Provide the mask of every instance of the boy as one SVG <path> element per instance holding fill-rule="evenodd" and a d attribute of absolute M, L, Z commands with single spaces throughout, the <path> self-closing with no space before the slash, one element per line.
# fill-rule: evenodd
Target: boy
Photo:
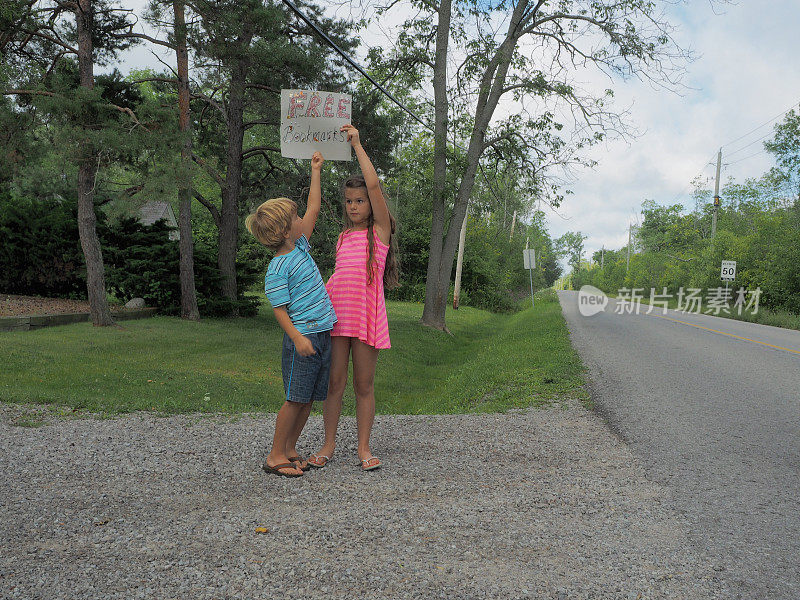
<path fill-rule="evenodd" d="M 265 472 L 286 477 L 300 477 L 309 466 L 297 456 L 296 444 L 309 415 L 313 401 L 326 399 L 330 366 L 330 331 L 337 319 L 317 266 L 310 254 L 308 239 L 313 231 L 321 206 L 320 176 L 323 159 L 321 153 L 315 152 L 311 161 L 311 184 L 305 216 L 301 219 L 297 214 L 297 205 L 286 197 L 265 201 L 246 221 L 247 228 L 261 243 L 275 251 L 275 257 L 270 261 L 265 278 L 265 293 L 272 306 L 276 319 L 284 331 L 282 355 L 282 370 L 286 399 L 277 416 L 272 447 L 262 467 Z"/>

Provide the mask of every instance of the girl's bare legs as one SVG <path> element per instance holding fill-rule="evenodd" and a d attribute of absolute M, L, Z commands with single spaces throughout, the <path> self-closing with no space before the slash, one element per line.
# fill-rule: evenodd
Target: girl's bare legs
<path fill-rule="evenodd" d="M 315 455 L 332 457 L 336 446 L 336 435 L 342 408 L 342 400 L 348 377 L 348 367 L 351 345 L 351 337 L 332 336 L 331 359 L 330 375 L 328 393 L 323 406 L 323 415 L 325 435 L 325 440 L 323 446 Z"/>
<path fill-rule="evenodd" d="M 379 350 L 364 343 L 354 337 L 351 344 L 354 376 L 353 382 L 356 399 L 356 410 L 358 437 L 358 454 L 361 461 L 372 457 L 369 442 L 371 431 L 373 425 L 375 412 L 374 379 Z"/>

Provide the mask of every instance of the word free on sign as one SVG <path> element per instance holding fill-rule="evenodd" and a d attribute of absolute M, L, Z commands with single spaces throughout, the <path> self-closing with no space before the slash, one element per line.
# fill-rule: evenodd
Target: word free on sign
<path fill-rule="evenodd" d="M 320 151 L 326 160 L 350 161 L 352 157 L 350 145 L 344 132 L 340 131 L 342 126 L 351 123 L 352 102 L 351 95 L 317 90 L 285 90 L 281 91 L 280 139 L 281 155 L 288 158 L 310 159 L 315 151 Z"/>

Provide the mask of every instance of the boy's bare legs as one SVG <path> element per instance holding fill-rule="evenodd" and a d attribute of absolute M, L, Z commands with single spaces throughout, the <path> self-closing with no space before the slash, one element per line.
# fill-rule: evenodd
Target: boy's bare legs
<path fill-rule="evenodd" d="M 293 428 L 287 440 L 286 447 L 286 458 L 299 456 L 296 446 L 298 440 L 304 428 L 312 408 L 312 402 L 302 403 L 302 407 L 298 414 Z"/>
<path fill-rule="evenodd" d="M 271 467 L 289 462 L 286 453 L 286 448 L 289 437 L 293 432 L 299 416 L 305 404 L 285 401 L 277 415 L 273 440 L 272 448 L 266 459 L 266 464 Z M 292 467 L 279 468 L 280 473 L 293 474 L 302 474 L 302 470 Z"/>
<path fill-rule="evenodd" d="M 362 461 L 372 457 L 369 441 L 374 419 L 375 411 L 374 380 L 379 350 L 354 338 L 352 342 L 353 370 L 354 375 L 353 382 L 356 399 L 356 409 L 358 440 L 358 456 Z"/>
<path fill-rule="evenodd" d="M 348 367 L 351 344 L 351 337 L 332 336 L 331 359 L 330 375 L 328 393 L 323 405 L 323 416 L 325 435 L 325 440 L 321 449 L 315 455 L 332 457 L 336 446 L 336 435 L 342 408 L 342 400 L 348 376 Z"/>

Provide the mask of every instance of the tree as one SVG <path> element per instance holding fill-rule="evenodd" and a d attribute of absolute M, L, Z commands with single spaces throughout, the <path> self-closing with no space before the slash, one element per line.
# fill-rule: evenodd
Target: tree
<path fill-rule="evenodd" d="M 581 232 L 567 232 L 555 241 L 556 250 L 560 256 L 568 258 L 568 264 L 576 271 L 580 268 L 580 264 L 583 258 L 584 246 L 584 242 L 588 236 L 581 235 Z"/>
<path fill-rule="evenodd" d="M 702 242 L 700 230 L 697 221 L 693 215 L 682 215 L 684 208 L 680 203 L 666 207 L 657 205 L 653 200 L 646 200 L 643 204 L 642 213 L 644 218 L 641 227 L 638 228 L 637 238 L 645 252 L 664 252 L 671 258 L 679 260 L 691 260 L 690 256 L 698 250 Z M 730 194 L 724 194 L 727 199 Z"/>
<path fill-rule="evenodd" d="M 176 49 L 180 132 L 182 136 L 180 177 L 178 189 L 179 209 L 180 253 L 181 309 L 181 317 L 190 320 L 200 320 L 195 287 L 193 238 L 191 222 L 192 186 L 191 180 L 192 166 L 191 156 L 192 150 L 192 136 L 190 116 L 190 98 L 187 35 L 187 29 L 185 19 L 185 9 L 183 0 L 173 0 L 174 30 L 174 41 Z"/>
<path fill-rule="evenodd" d="M 177 194 L 179 206 L 180 259 L 179 264 L 181 291 L 181 317 L 188 320 L 199 320 L 200 316 L 198 307 L 194 268 L 194 244 L 191 220 L 192 190 L 192 132 L 190 114 L 190 93 L 189 64 L 187 42 L 187 27 L 185 17 L 185 4 L 183 0 L 151 0 L 150 11 L 146 18 L 150 21 L 161 21 L 169 3 L 172 8 L 172 33 L 171 40 L 166 41 L 153 38 L 147 35 L 135 33 L 132 27 L 125 32 L 117 35 L 119 39 L 145 40 L 151 43 L 167 47 L 175 51 L 176 57 L 175 80 L 163 77 L 139 79 L 136 83 L 144 83 L 148 81 L 158 81 L 173 84 L 177 87 L 178 116 L 180 136 L 180 163 L 177 175 Z"/>
<path fill-rule="evenodd" d="M 775 125 L 775 134 L 772 140 L 765 142 L 764 146 L 767 151 L 774 155 L 778 163 L 777 174 L 786 184 L 800 204 L 800 108 L 798 113 L 792 108 L 782 122 Z"/>
<path fill-rule="evenodd" d="M 245 162 L 261 160 L 257 181 L 261 187 L 269 176 L 301 171 L 294 162 L 281 159 L 277 135 L 280 88 L 317 87 L 323 82 L 334 89 L 344 85 L 333 62 L 327 59 L 313 33 L 305 24 L 297 22 L 280 3 L 273 0 L 199 0 L 190 4 L 197 18 L 195 27 L 190 28 L 188 38 L 196 59 L 195 71 L 199 81 L 191 99 L 203 105 L 197 125 L 199 143 L 191 155 L 219 187 L 221 207 L 194 189 L 195 198 L 210 211 L 218 228 L 218 263 L 223 276 L 223 293 L 234 302 L 237 297 L 236 260 L 240 222 L 240 201 L 246 182 Z M 346 24 L 323 17 L 320 9 L 312 5 L 303 5 L 340 46 L 349 51 L 357 42 L 345 38 Z"/>
<path fill-rule="evenodd" d="M 78 220 L 80 240 L 86 260 L 88 297 L 93 325 L 111 325 L 113 322 L 106 299 L 105 277 L 102 252 L 96 230 L 96 218 L 93 199 L 95 178 L 97 173 L 97 150 L 88 142 L 82 155 L 79 159 L 78 174 Z M 91 91 L 94 87 L 93 60 L 93 40 L 94 16 L 92 0 L 78 0 L 74 7 L 75 12 L 78 47 L 78 58 L 81 87 Z M 86 119 L 84 126 L 87 130 L 90 126 L 90 106 L 87 102 L 84 106 Z"/>
<path fill-rule="evenodd" d="M 555 165 L 588 164 L 577 153 L 609 132 L 624 132 L 622 118 L 605 106 L 611 90 L 596 96 L 574 86 L 575 72 L 591 66 L 613 76 L 646 78 L 667 88 L 677 84 L 682 66 L 688 55 L 671 37 L 671 28 L 660 13 L 658 3 L 638 0 L 564 0 L 553 5 L 545 0 L 489 3 L 478 0 L 413 0 L 416 16 L 407 20 L 391 53 L 373 53 L 373 62 L 380 59 L 389 73 L 404 73 L 403 83 L 421 86 L 429 74 L 433 90 L 434 174 L 430 252 L 423 323 L 444 329 L 447 293 L 459 233 L 483 155 L 496 155 L 514 159 L 521 177 L 556 206 L 560 200 L 556 185 L 543 177 L 547 169 Z M 446 182 L 448 143 L 457 134 L 467 139 L 466 161 L 455 194 L 447 193 Z M 559 100 L 573 109 L 577 125 L 566 140 L 558 135 L 562 127 L 552 111 Z M 516 100 L 522 107 L 521 112 L 499 120 L 495 118 L 496 109 L 503 98 Z M 461 63 L 450 77 L 447 65 L 455 56 Z M 397 3 L 391 3 L 377 12 L 381 15 Z M 534 44 L 542 50 L 527 54 Z"/>
<path fill-rule="evenodd" d="M 552 286 L 556 280 L 560 278 L 563 273 L 562 267 L 558 263 L 557 256 L 552 243 L 548 238 L 548 242 L 541 254 L 541 264 L 542 272 L 545 284 L 548 287 Z"/>
<path fill-rule="evenodd" d="M 103 135 L 114 111 L 126 114 L 136 127 L 141 125 L 131 108 L 109 101 L 119 90 L 95 87 L 94 64 L 114 57 L 118 51 L 131 45 L 131 41 L 114 41 L 113 33 L 127 27 L 126 13 L 119 13 L 108 0 L 79 0 L 58 2 L 52 5 L 34 0 L 16 1 L 2 15 L 4 27 L 0 40 L 0 48 L 5 56 L 16 62 L 16 69 L 5 75 L 8 82 L 24 82 L 27 89 L 6 89 L 3 94 L 20 96 L 26 99 L 37 97 L 50 98 L 49 110 L 66 118 L 72 125 L 74 136 L 71 141 L 72 157 L 77 168 L 78 228 L 87 271 L 87 292 L 92 320 L 95 326 L 113 324 L 106 298 L 105 277 L 101 246 L 97 235 L 94 199 L 97 172 L 103 159 Z M 77 57 L 77 85 L 70 85 L 71 56 Z M 64 16 L 74 14 L 74 27 L 65 23 Z M 46 88 L 55 83 L 67 86 L 56 90 Z M 113 77 L 106 80 L 113 84 Z"/>

